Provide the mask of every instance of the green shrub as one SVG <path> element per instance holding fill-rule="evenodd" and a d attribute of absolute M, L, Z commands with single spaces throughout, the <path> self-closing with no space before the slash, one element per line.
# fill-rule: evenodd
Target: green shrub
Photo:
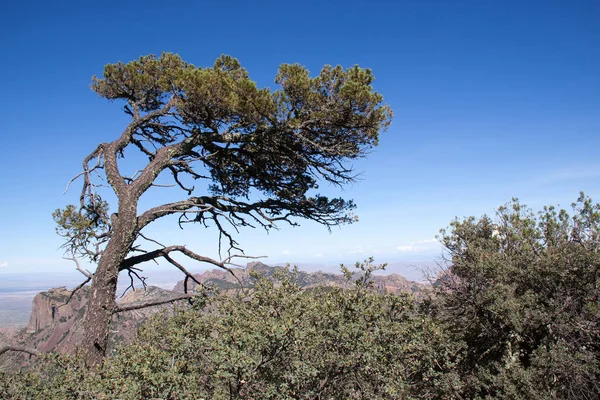
<path fill-rule="evenodd" d="M 181 309 L 171 317 L 158 316 L 142 327 L 135 342 L 123 348 L 106 362 L 98 372 L 85 373 L 76 360 L 54 359 L 53 379 L 41 380 L 40 375 L 27 376 L 28 386 L 40 390 L 37 398 L 41 398 L 56 387 L 54 398 L 135 399 L 146 398 L 179 399 L 345 399 L 452 398 L 459 388 L 460 380 L 453 371 L 460 349 L 449 341 L 444 327 L 419 311 L 413 297 L 379 294 L 369 289 L 371 272 L 374 268 L 369 262 L 361 265 L 366 276 L 347 288 L 316 288 L 304 292 L 294 282 L 293 272 L 281 272 L 273 279 L 258 279 L 251 293 L 235 297 L 217 296 L 196 309 Z"/>
<path fill-rule="evenodd" d="M 461 375 L 470 388 L 464 393 L 467 398 L 541 399 L 562 398 L 585 399 L 600 398 L 600 256 L 600 207 L 582 194 L 573 206 L 574 214 L 548 206 L 536 215 L 516 201 L 498 209 L 496 220 L 490 218 L 455 220 L 448 231 L 442 231 L 442 240 L 450 255 L 450 268 L 439 289 L 439 316 L 452 324 L 457 340 L 466 343 L 467 347 L 461 368 Z"/>

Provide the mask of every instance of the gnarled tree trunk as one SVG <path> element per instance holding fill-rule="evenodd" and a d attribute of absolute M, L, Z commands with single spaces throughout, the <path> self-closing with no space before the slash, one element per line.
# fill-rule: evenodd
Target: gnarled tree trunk
<path fill-rule="evenodd" d="M 116 310 L 116 294 L 119 270 L 122 263 L 128 254 L 135 240 L 137 209 L 135 201 L 120 201 L 119 213 L 113 217 L 114 228 L 114 234 L 111 238 L 100 260 L 91 285 L 91 296 L 84 319 L 84 327 L 81 345 L 86 361 L 91 365 L 97 365 L 101 363 L 106 353 L 111 319 Z"/>

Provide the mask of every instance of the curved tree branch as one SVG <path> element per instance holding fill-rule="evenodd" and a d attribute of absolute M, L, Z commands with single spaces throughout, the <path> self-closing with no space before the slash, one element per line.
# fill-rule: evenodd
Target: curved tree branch
<path fill-rule="evenodd" d="M 194 293 L 196 294 L 187 294 L 165 300 L 151 301 L 140 304 L 122 307 L 118 306 L 113 313 L 119 313 L 129 311 L 137 310 L 150 307 L 167 304 L 173 303 L 179 301 L 192 299 L 196 297 L 205 296 L 202 294 Z"/>
<path fill-rule="evenodd" d="M 218 261 L 209 257 L 202 256 L 188 249 L 185 246 L 175 245 L 159 249 L 143 254 L 126 258 L 121 264 L 119 270 L 121 271 L 129 268 L 135 265 L 145 262 L 155 260 L 155 259 L 167 256 L 173 252 L 180 252 L 188 257 L 200 262 L 205 262 L 227 271 L 234 276 L 236 276 L 231 269 L 226 266 L 227 262 L 222 261 Z M 188 271 L 181 271 L 185 273 Z M 226 259 L 230 261 L 230 258 Z"/>
<path fill-rule="evenodd" d="M 9 351 L 20 352 L 26 353 L 34 356 L 38 356 L 42 353 L 34 349 L 18 346 L 13 346 L 9 345 L 0 348 L 0 356 Z"/>

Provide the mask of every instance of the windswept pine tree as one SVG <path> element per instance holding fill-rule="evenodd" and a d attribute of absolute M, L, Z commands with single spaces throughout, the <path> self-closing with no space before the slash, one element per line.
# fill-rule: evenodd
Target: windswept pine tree
<path fill-rule="evenodd" d="M 151 55 L 132 62 L 106 65 L 103 76 L 93 78 L 92 89 L 103 98 L 120 103 L 131 121 L 111 142 L 101 143 L 83 159 L 83 171 L 76 177 L 82 180 L 80 203 L 55 212 L 59 233 L 66 238 L 65 248 L 72 259 L 85 258 L 96 264 L 95 272 L 86 274 L 86 282 L 91 281 L 91 297 L 85 319 L 85 333 L 81 345 L 90 364 L 100 364 L 105 354 L 111 317 L 122 310 L 115 302 L 118 274 L 126 270 L 133 277 L 137 276 L 141 264 L 163 258 L 186 275 L 186 281 L 195 279 L 185 266 L 171 257 L 175 253 L 225 269 L 242 252 L 231 231 L 245 225 L 272 229 L 280 222 L 295 225 L 302 219 L 313 220 L 328 227 L 354 222 L 354 203 L 350 200 L 319 195 L 317 191 L 320 180 L 341 186 L 354 182 L 356 175 L 348 161 L 363 157 L 378 141 L 378 134 L 390 124 L 392 112 L 372 86 L 374 76 L 369 69 L 325 66 L 317 77 L 311 77 L 307 69 L 299 65 L 282 64 L 275 78 L 278 89 L 259 88 L 236 59 L 229 56 L 220 56 L 211 68 L 197 67 L 182 60 L 178 55 L 165 53 L 158 57 Z M 144 233 L 147 226 L 158 219 L 176 215 L 175 224 L 197 223 L 213 227 L 229 251 L 221 261 L 203 256 L 177 243 L 162 245 Z M 170 175 L 173 184 L 181 190 L 181 200 L 142 209 L 138 206 L 140 197 L 157 186 L 158 176 Z M 132 176 L 122 170 L 119 159 L 137 150 L 148 162 Z M 116 202 L 110 205 L 96 189 L 104 181 L 114 190 Z M 195 189 L 195 182 L 208 182 L 206 190 Z M 192 297 L 186 292 L 180 299 Z"/>

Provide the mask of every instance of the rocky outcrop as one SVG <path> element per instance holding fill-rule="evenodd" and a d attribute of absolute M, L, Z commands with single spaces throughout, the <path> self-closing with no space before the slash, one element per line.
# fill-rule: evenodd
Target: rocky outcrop
<path fill-rule="evenodd" d="M 0 331 L 0 345 L 11 344 L 36 349 L 42 352 L 53 351 L 66 354 L 73 354 L 83 334 L 83 316 L 86 310 L 90 288 L 84 287 L 77 291 L 67 304 L 72 291 L 62 287 L 37 294 L 33 299 L 31 316 L 28 324 L 24 329 Z M 109 351 L 113 351 L 119 345 L 129 343 L 136 335 L 138 327 L 155 313 L 171 309 L 173 305 L 161 305 L 119 313 L 113 317 L 109 342 Z M 130 291 L 118 302 L 122 305 L 139 305 L 158 300 L 166 300 L 178 295 L 176 292 L 149 286 L 144 290 Z M 28 357 L 21 354 L 16 353 L 2 359 L 13 365 L 22 365 L 26 364 Z"/>
<path fill-rule="evenodd" d="M 236 285 L 237 283 L 239 286 L 238 280 L 227 271 L 219 270 L 214 269 L 197 274 L 193 274 L 195 279 L 207 286 L 213 286 L 221 289 Z M 174 286 L 173 290 L 174 292 L 183 293 L 185 287 L 183 279 Z M 197 289 L 198 285 L 197 283 L 190 279 L 189 278 L 187 285 L 188 292 L 192 292 Z M 240 269 L 235 269 L 234 272 L 238 278 L 244 278 L 245 274 L 244 275 Z"/>
<path fill-rule="evenodd" d="M 383 275 L 375 276 L 374 279 L 375 285 L 383 291 L 396 294 L 405 293 L 411 293 L 418 297 L 431 286 L 430 285 L 408 280 L 402 276 L 397 274 L 391 274 L 389 275 Z"/>
<path fill-rule="evenodd" d="M 87 303 L 89 288 L 84 287 L 77 291 L 68 303 L 66 303 L 72 293 L 65 287 L 53 289 L 40 293 L 34 297 L 32 304 L 32 312 L 30 318 L 29 323 L 19 338 L 30 346 L 34 347 L 40 351 L 51 351 L 56 350 L 68 353 L 68 345 L 62 342 L 67 338 L 69 332 L 74 332 L 74 326 L 83 314 Z"/>

